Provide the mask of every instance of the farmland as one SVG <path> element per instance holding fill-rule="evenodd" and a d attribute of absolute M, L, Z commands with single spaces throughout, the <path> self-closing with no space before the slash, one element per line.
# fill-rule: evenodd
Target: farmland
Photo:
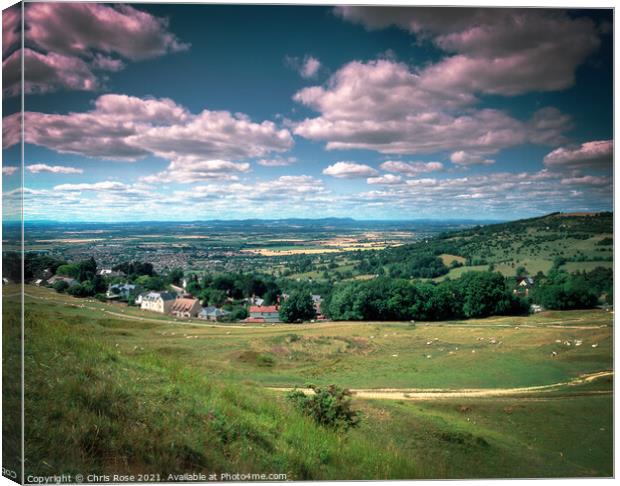
<path fill-rule="evenodd" d="M 432 478 L 564 476 L 607 476 L 612 474 L 612 376 L 604 373 L 587 380 L 579 378 L 612 369 L 612 313 L 599 310 L 542 313 L 527 317 L 505 317 L 429 323 L 341 322 L 295 325 L 254 326 L 195 324 L 135 315 L 117 305 L 90 302 L 27 286 L 26 358 L 29 417 L 36 417 L 27 430 L 27 453 L 34 468 L 61 464 L 75 470 L 86 467 L 99 472 L 137 469 L 152 472 L 191 470 L 247 470 L 285 472 L 292 478 Z M 302 387 L 307 383 L 334 384 L 353 389 L 397 389 L 406 392 L 397 399 L 354 397 L 353 404 L 362 414 L 362 426 L 345 434 L 317 427 L 290 408 L 279 388 Z M 452 393 L 421 399 L 415 390 L 439 390 Z M 482 397 L 461 392 L 474 389 L 488 389 L 490 396 Z M 120 433 L 128 423 L 143 424 L 127 436 Z M 519 392 L 509 389 L 538 386 L 544 389 Z M 94 427 L 100 432 L 95 437 L 86 433 Z M 64 435 L 70 428 L 84 433 Z M 206 442 L 221 445 L 205 448 Z"/>

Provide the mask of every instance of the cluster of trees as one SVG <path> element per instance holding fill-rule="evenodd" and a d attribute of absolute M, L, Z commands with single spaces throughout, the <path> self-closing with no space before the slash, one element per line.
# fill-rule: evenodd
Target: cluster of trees
<path fill-rule="evenodd" d="M 575 272 L 571 274 L 554 267 L 547 276 L 539 276 L 535 286 L 530 294 L 533 302 L 542 306 L 547 309 L 560 310 L 591 308 L 597 305 L 601 296 L 605 296 L 605 302 L 613 304 L 613 271 L 608 268 L 598 267 L 589 272 Z"/>
<path fill-rule="evenodd" d="M 66 282 L 61 280 L 54 284 L 54 288 L 59 292 L 66 292 L 76 297 L 86 297 L 93 296 L 105 292 L 107 288 L 107 284 L 104 278 L 97 274 L 97 264 L 93 257 L 77 263 L 66 263 L 57 267 L 56 274 L 61 276 L 73 278 L 80 283 L 71 286 Z"/>
<path fill-rule="evenodd" d="M 500 273 L 488 272 L 467 272 L 458 279 L 444 281 L 439 283 L 414 281 L 382 277 L 367 281 L 344 283 L 336 286 L 331 294 L 325 298 L 322 309 L 329 317 L 336 320 L 438 320 L 528 313 L 529 303 L 521 297 L 513 295 L 511 289 L 507 288 L 505 279 Z"/>

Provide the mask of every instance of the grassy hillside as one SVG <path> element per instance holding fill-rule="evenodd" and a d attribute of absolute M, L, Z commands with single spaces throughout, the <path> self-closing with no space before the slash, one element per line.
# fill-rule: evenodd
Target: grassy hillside
<path fill-rule="evenodd" d="M 553 213 L 542 217 L 488 225 L 446 232 L 434 237 L 430 237 L 418 242 L 384 249 L 349 253 L 346 259 L 340 254 L 329 257 L 332 263 L 313 268 L 311 272 L 292 274 L 294 278 L 321 280 L 343 280 L 387 274 L 394 277 L 432 279 L 457 278 L 467 270 L 488 270 L 490 265 L 505 276 L 514 276 L 516 269 L 523 266 L 532 277 L 539 272 L 547 273 L 555 263 L 568 271 L 589 270 L 598 266 L 611 268 L 613 260 L 613 213 Z"/>
<path fill-rule="evenodd" d="M 477 264 L 483 268 L 491 264 L 506 276 L 513 276 L 517 267 L 524 266 L 531 275 L 548 272 L 556 258 L 564 259 L 567 271 L 589 270 L 597 266 L 611 267 L 613 259 L 613 213 L 571 214 L 555 213 L 543 217 L 478 227 L 463 231 L 447 233 L 428 243 L 431 249 L 450 249 L 450 253 L 464 258 L 466 267 L 451 270 L 449 277 L 457 277 L 460 273 Z"/>
<path fill-rule="evenodd" d="M 281 393 L 267 388 L 274 385 L 303 386 L 306 382 L 333 383 L 353 388 L 418 387 L 506 387 L 564 382 L 585 373 L 611 368 L 611 314 L 600 311 L 558 312 L 520 318 L 502 318 L 411 326 L 395 323 L 336 323 L 255 327 L 190 325 L 167 320 L 139 320 L 119 312 L 119 306 L 87 302 L 29 286 L 26 316 L 26 471 L 38 474 L 84 471 L 134 473 L 230 472 L 285 473 L 291 479 L 463 478 L 467 477 L 606 476 L 612 473 L 612 400 L 610 379 L 559 388 L 556 393 L 541 397 L 461 398 L 427 401 L 354 399 L 354 407 L 363 413 L 360 428 L 340 433 L 317 425 L 294 410 Z M 583 346 L 565 346 L 566 341 L 583 340 Z"/>

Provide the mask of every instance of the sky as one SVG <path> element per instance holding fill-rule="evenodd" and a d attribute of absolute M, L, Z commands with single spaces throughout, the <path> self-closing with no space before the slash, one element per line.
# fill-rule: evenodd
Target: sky
<path fill-rule="evenodd" d="M 587 10 L 397 7 L 361 7 L 60 3 L 26 3 L 24 51 L 20 49 L 19 11 L 14 8 L 3 11 L 3 198 L 5 207 L 14 207 L 20 195 L 19 145 L 20 61 L 24 55 L 24 214 L 30 220 L 109 221 L 351 217 L 358 219 L 516 219 L 554 212 L 611 210 L 613 206 L 613 106 L 612 9 Z"/>

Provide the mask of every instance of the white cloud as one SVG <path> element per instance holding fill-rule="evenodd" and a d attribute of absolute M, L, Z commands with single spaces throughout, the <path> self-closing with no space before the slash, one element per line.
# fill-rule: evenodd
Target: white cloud
<path fill-rule="evenodd" d="M 130 187 L 126 184 L 114 181 L 102 181 L 104 182 L 90 183 L 64 184 L 55 186 L 54 189 L 56 191 L 125 191 Z"/>
<path fill-rule="evenodd" d="M 180 41 L 175 35 L 168 31 L 168 21 L 127 5 L 107 5 L 92 3 L 50 2 L 28 3 L 25 7 L 26 43 L 30 46 L 23 51 L 25 71 L 24 89 L 26 93 L 47 93 L 61 89 L 93 91 L 102 87 L 102 79 L 96 71 L 119 71 L 125 67 L 120 57 L 134 61 L 156 57 L 188 49 L 189 45 Z M 21 51 L 16 51 L 3 61 L 4 82 L 3 89 L 4 96 L 16 96 L 20 90 L 20 75 Z M 3 32 L 7 26 L 7 32 L 3 38 L 7 43 L 3 55 L 19 40 L 18 29 L 8 29 L 8 23 L 14 23 L 12 17 L 3 15 Z"/>
<path fill-rule="evenodd" d="M 65 166 L 52 166 L 45 164 L 38 163 L 40 164 L 33 164 L 26 166 L 26 170 L 34 174 L 44 172 L 59 174 L 83 174 L 83 169 L 73 167 Z"/>
<path fill-rule="evenodd" d="M 486 158 L 480 154 L 470 153 L 463 151 L 456 151 L 451 154 L 450 159 L 454 164 L 461 165 L 481 165 L 479 164 L 488 165 L 493 164 L 495 161 L 492 159 Z"/>
<path fill-rule="evenodd" d="M 8 176 L 10 176 L 17 172 L 19 169 L 19 167 L 17 166 L 3 166 L 2 169 L 2 174 Z"/>
<path fill-rule="evenodd" d="M 491 154 L 505 148 L 529 142 L 538 143 L 557 142 L 568 127 L 569 118 L 554 109 L 545 108 L 534 114 L 529 122 L 520 121 L 499 110 L 471 108 L 477 100 L 473 92 L 443 89 L 438 83 L 424 81 L 424 73 L 411 70 L 407 65 L 385 59 L 366 62 L 352 61 L 333 74 L 325 85 L 304 88 L 294 95 L 294 100 L 318 112 L 319 116 L 293 123 L 294 133 L 308 139 L 325 141 L 327 149 L 365 149 L 387 154 L 421 154 L 445 151 L 464 151 Z"/>
<path fill-rule="evenodd" d="M 378 177 L 373 177 L 367 178 L 367 183 L 373 185 L 394 185 L 402 183 L 402 177 L 398 175 L 389 174 L 385 174 Z"/>
<path fill-rule="evenodd" d="M 606 186 L 611 185 L 611 181 L 609 177 L 587 175 L 561 179 L 561 184 L 566 185 L 591 186 Z"/>
<path fill-rule="evenodd" d="M 613 162 L 613 140 L 603 140 L 597 141 L 586 142 L 575 148 L 568 148 L 562 147 L 555 150 L 546 155 L 542 161 L 547 168 L 577 170 L 588 168 L 611 169 Z"/>
<path fill-rule="evenodd" d="M 341 161 L 329 166 L 323 170 L 323 174 L 338 178 L 359 178 L 373 176 L 378 173 L 375 169 L 367 165 L 346 161 Z"/>
<path fill-rule="evenodd" d="M 291 68 L 298 72 L 299 75 L 303 78 L 308 79 L 316 77 L 322 65 L 320 61 L 315 57 L 310 55 L 306 55 L 302 60 L 298 57 L 285 56 L 285 63 Z"/>
<path fill-rule="evenodd" d="M 295 157 L 289 157 L 285 158 L 278 157 L 270 159 L 262 159 L 258 161 L 258 165 L 269 167 L 279 167 L 288 166 L 296 163 L 298 159 Z"/>
<path fill-rule="evenodd" d="M 25 141 L 59 152 L 115 160 L 133 161 L 150 154 L 170 160 L 174 160 L 188 157 L 205 160 L 220 159 L 224 160 L 263 156 L 271 152 L 281 152 L 289 150 L 293 144 L 293 138 L 288 130 L 278 128 L 273 122 L 265 121 L 258 123 L 253 122 L 244 114 L 204 110 L 198 114 L 192 114 L 188 110 L 169 99 L 139 98 L 125 95 L 107 94 L 96 99 L 94 109 L 86 112 L 73 112 L 66 114 L 49 114 L 26 111 Z M 13 144 L 19 142 L 19 118 L 13 119 L 9 117 L 5 122 L 6 142 Z"/>
<path fill-rule="evenodd" d="M 306 78 L 310 78 L 315 77 L 319 70 L 321 66 L 321 64 L 319 60 L 312 56 L 307 56 L 304 61 L 301 71 L 302 77 Z"/>
<path fill-rule="evenodd" d="M 445 92 L 480 93 L 511 96 L 533 91 L 553 91 L 568 88 L 574 84 L 576 68 L 600 45 L 599 30 L 591 18 L 571 16 L 566 11 L 549 9 L 487 8 L 393 7 L 349 6 L 336 7 L 336 13 L 344 19 L 363 24 L 370 29 L 379 29 L 395 25 L 415 35 L 419 41 L 430 40 L 449 55 L 423 71 L 422 84 Z"/>
<path fill-rule="evenodd" d="M 182 157 L 173 160 L 165 171 L 149 176 L 143 177 L 142 181 L 149 183 L 161 183 L 170 182 L 189 183 L 212 180 L 237 180 L 238 178 L 236 174 L 250 172 L 250 164 L 245 162 L 239 163 L 223 160 L 203 160 L 192 157 Z"/>
<path fill-rule="evenodd" d="M 444 169 L 444 165 L 440 162 L 415 162 L 393 161 L 385 161 L 380 166 L 381 169 L 391 172 L 400 173 L 412 176 L 433 171 L 440 171 Z"/>

